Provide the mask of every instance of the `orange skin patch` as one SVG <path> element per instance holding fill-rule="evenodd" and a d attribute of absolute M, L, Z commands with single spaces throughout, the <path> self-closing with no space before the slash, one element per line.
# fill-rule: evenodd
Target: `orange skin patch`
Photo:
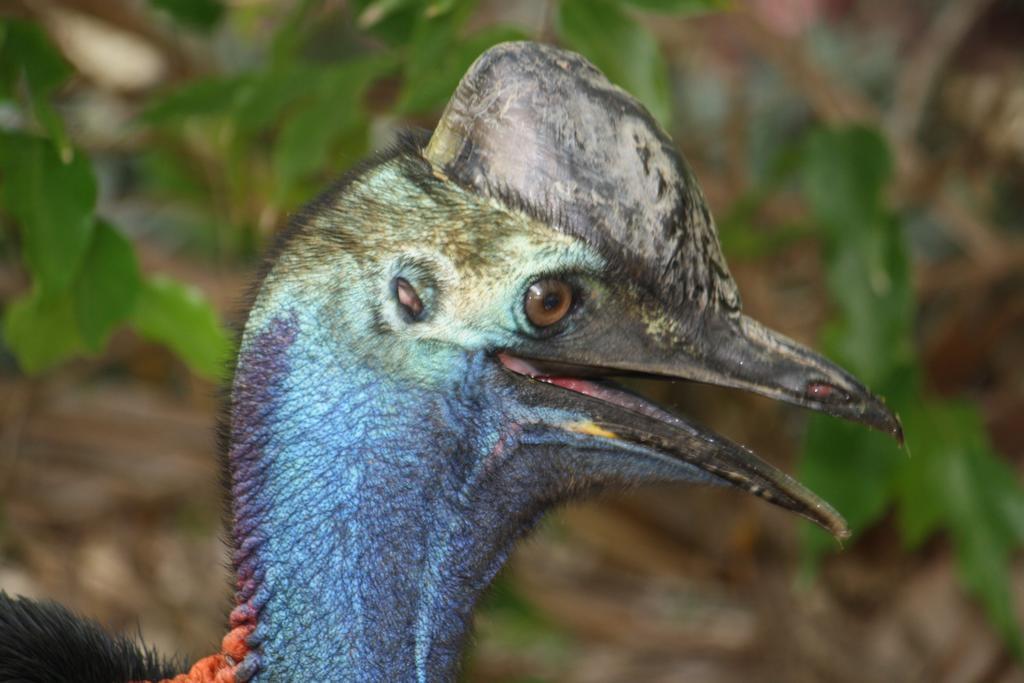
<path fill-rule="evenodd" d="M 222 640 L 221 653 L 206 657 L 195 663 L 187 673 L 183 673 L 173 678 L 152 683 L 236 683 L 236 670 L 240 662 L 245 658 L 249 651 L 246 641 L 253 629 L 253 624 L 245 624 L 233 628 Z M 149 682 L 131 682 L 135 683 L 151 683 Z"/>

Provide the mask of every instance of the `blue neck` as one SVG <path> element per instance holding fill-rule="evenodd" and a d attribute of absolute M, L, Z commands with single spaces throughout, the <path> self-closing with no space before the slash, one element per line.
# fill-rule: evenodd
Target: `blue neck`
<path fill-rule="evenodd" d="M 514 450 L 517 433 L 492 407 L 501 403 L 483 394 L 490 382 L 465 381 L 495 370 L 481 358 L 468 358 L 454 374 L 459 386 L 429 391 L 365 366 L 313 321 L 295 313 L 271 318 L 262 328 L 248 333 L 239 358 L 233 394 L 231 465 L 239 600 L 257 616 L 250 643 L 257 680 L 445 681 L 454 679 L 473 606 L 504 561 L 513 543 L 542 511 L 531 494 L 527 473 L 504 455 Z"/>

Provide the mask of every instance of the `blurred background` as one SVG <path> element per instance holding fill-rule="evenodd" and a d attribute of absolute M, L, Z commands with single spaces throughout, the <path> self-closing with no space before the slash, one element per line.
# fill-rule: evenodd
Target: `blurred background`
<path fill-rule="evenodd" d="M 648 106 L 690 160 L 708 197 L 748 313 L 843 363 L 888 400 L 904 418 L 908 448 L 901 450 L 883 436 L 737 392 L 681 384 L 650 389 L 683 412 L 766 455 L 836 505 L 856 532 L 844 549 L 803 522 L 746 495 L 698 488 L 641 491 L 559 511 L 518 549 L 479 612 L 465 679 L 508 682 L 737 681 L 1023 681 L 1024 403 L 1024 0 L 233 0 L 0 0 L 0 590 L 56 599 L 117 629 L 137 629 L 161 650 L 197 657 L 217 650 L 229 601 L 215 435 L 222 375 L 244 294 L 267 242 L 320 187 L 407 126 L 431 127 L 462 73 L 482 50 L 496 42 L 529 37 L 580 51 Z"/>

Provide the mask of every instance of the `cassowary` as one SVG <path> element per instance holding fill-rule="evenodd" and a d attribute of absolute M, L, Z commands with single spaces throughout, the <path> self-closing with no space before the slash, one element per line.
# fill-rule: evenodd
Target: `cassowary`
<path fill-rule="evenodd" d="M 450 681 L 455 678 L 474 607 L 516 543 L 548 509 L 567 500 L 650 482 L 695 482 L 739 488 L 808 518 L 841 538 L 848 533 L 843 520 L 828 504 L 753 453 L 606 380 L 610 375 L 676 378 L 739 388 L 868 425 L 902 438 L 897 418 L 857 380 L 828 360 L 744 316 L 705 199 L 684 160 L 646 109 L 576 54 L 533 43 L 509 43 L 486 51 L 464 77 L 432 135 L 407 133 L 396 146 L 352 171 L 299 214 L 268 265 L 245 324 L 232 385 L 227 449 L 236 598 L 222 650 L 181 673 L 129 640 L 113 638 L 56 606 L 5 597 L 0 604 L 0 680 L 106 682 L 119 681 Z"/>

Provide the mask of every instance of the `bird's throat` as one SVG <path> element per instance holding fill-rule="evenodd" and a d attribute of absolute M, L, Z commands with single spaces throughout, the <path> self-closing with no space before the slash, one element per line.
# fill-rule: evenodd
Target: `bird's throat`
<path fill-rule="evenodd" d="M 502 465 L 518 434 L 489 412 L 486 398 L 458 391 L 459 399 L 399 382 L 365 366 L 330 339 L 320 338 L 318 321 L 292 314 L 274 316 L 259 329 L 246 332 L 234 381 L 229 466 L 232 484 L 237 602 L 233 620 L 252 624 L 246 665 L 256 671 L 254 680 L 444 681 L 454 679 L 475 602 L 501 566 L 512 545 L 540 513 L 515 468 Z"/>

